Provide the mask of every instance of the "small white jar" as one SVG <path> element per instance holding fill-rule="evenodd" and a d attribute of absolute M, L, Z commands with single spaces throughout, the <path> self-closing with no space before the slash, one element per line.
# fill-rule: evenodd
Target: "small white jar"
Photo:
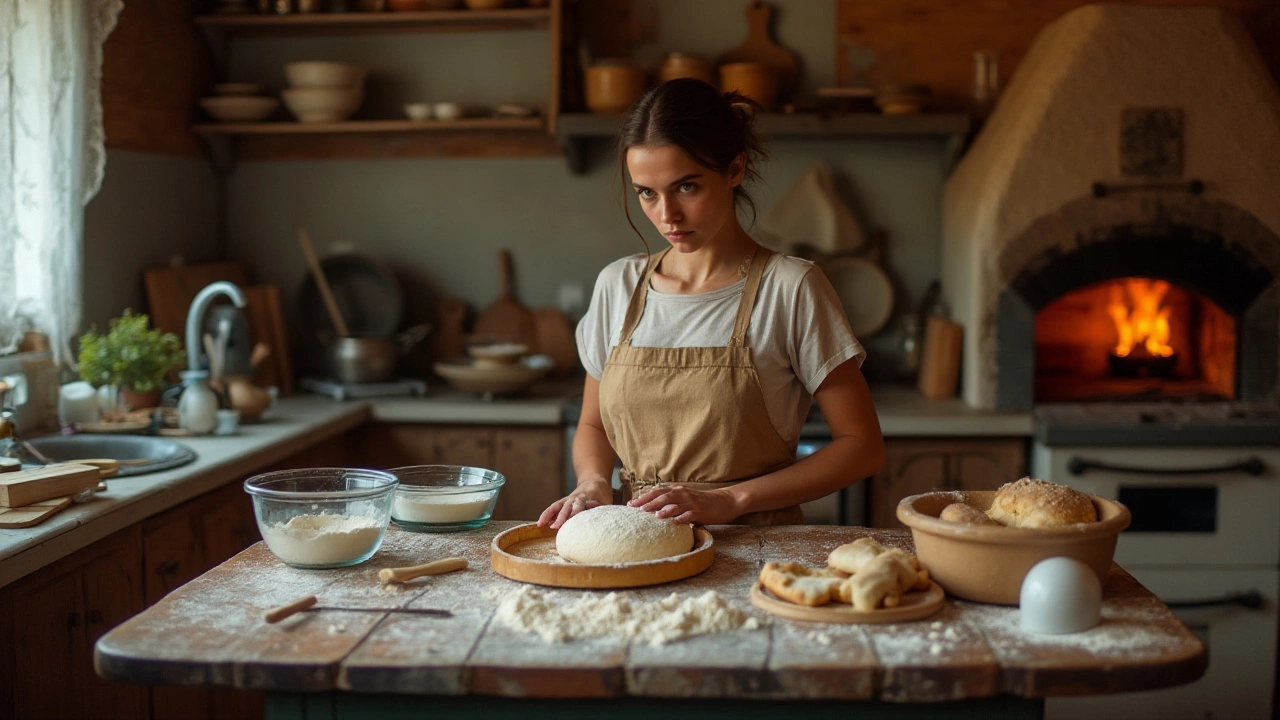
<path fill-rule="evenodd" d="M 209 434 L 217 427 L 219 404 L 217 396 L 207 383 L 208 372 L 201 370 L 191 370 L 180 373 L 185 386 L 178 403 L 179 427 L 200 435 Z"/>

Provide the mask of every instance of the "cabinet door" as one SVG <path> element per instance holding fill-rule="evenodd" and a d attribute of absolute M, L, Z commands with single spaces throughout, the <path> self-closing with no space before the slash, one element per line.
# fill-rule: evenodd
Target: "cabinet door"
<path fill-rule="evenodd" d="M 132 718 L 146 717 L 149 700 L 146 686 L 106 681 L 97 676 L 93 667 L 92 650 L 97 640 L 109 630 L 144 609 L 140 531 L 136 525 L 99 542 L 94 549 L 100 553 L 82 568 L 82 584 L 85 625 L 85 652 L 72 667 L 76 697 L 82 713 L 79 717 Z"/>
<path fill-rule="evenodd" d="M 1015 481 L 1027 473 L 1026 450 L 1026 441 L 1018 438 L 976 442 L 966 449 L 956 452 L 953 458 L 952 475 L 956 480 L 959 490 L 995 490 L 1005 483 Z"/>
<path fill-rule="evenodd" d="M 171 591 L 200 575 L 205 569 L 204 554 L 200 544 L 197 521 L 192 503 L 188 503 L 143 522 L 143 555 L 145 602 L 148 607 L 157 602 Z"/>
<path fill-rule="evenodd" d="M 89 650 L 85 643 L 81 574 L 73 570 L 39 582 L 23 582 L 22 587 L 14 592 L 14 675 L 12 679 L 16 718 L 66 718 L 82 716 L 75 696 L 73 675 L 68 671 L 88 656 Z"/>
<path fill-rule="evenodd" d="M 201 567 L 203 571 L 213 568 L 260 540 L 260 535 L 257 527 L 251 498 L 237 482 L 209 493 L 204 509 L 198 515 L 202 550 Z"/>
<path fill-rule="evenodd" d="M 536 520 L 545 508 L 563 495 L 563 431 L 558 427 L 509 427 L 496 430 L 494 442 L 494 468 L 506 476 L 507 481 L 500 493 L 493 520 Z"/>
<path fill-rule="evenodd" d="M 902 498 L 915 494 L 943 489 L 951 482 L 949 478 L 950 448 L 948 443 L 929 440 L 909 440 L 886 439 L 886 462 L 881 472 L 872 479 L 869 517 L 872 527 L 887 528 L 902 527 L 895 515 L 898 503 Z"/>
<path fill-rule="evenodd" d="M 428 457 L 432 458 L 429 462 L 441 464 L 461 465 L 495 469 L 494 464 L 495 433 L 493 427 L 480 425 L 459 425 L 455 426 L 433 426 L 429 444 L 430 450 Z"/>

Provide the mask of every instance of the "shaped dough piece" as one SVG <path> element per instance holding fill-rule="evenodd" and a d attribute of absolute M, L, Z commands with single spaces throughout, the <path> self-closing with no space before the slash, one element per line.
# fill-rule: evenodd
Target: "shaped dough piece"
<path fill-rule="evenodd" d="M 563 524 L 556 536 L 557 552 L 566 559 L 574 562 L 592 564 L 611 564 L 657 560 L 690 552 L 693 546 L 694 534 L 691 526 L 659 518 L 649 512 L 623 505 L 603 505 L 576 514 Z"/>
<path fill-rule="evenodd" d="M 963 524 L 993 526 L 1001 525 L 979 509 L 964 503 L 954 503 L 944 508 L 940 514 L 939 519 L 948 522 Z"/>
<path fill-rule="evenodd" d="M 891 559 L 897 567 L 899 588 L 904 592 L 915 590 L 923 590 L 928 588 L 930 583 L 928 573 L 920 564 L 917 557 L 898 548 L 889 547 L 876 559 L 887 557 Z"/>
<path fill-rule="evenodd" d="M 842 601 L 852 604 L 857 611 L 872 611 L 881 606 L 891 608 L 899 605 L 902 592 L 899 583 L 901 571 L 900 559 L 888 554 L 882 554 L 864 565 L 858 573 L 842 582 L 839 588 L 839 596 Z"/>
<path fill-rule="evenodd" d="M 988 512 L 989 517 L 1003 525 L 1022 528 L 1044 528 L 1097 521 L 1096 509 L 1088 496 L 1067 486 L 1025 476 L 1020 480 L 1000 486 Z"/>
<path fill-rule="evenodd" d="M 810 568 L 793 562 L 785 563 L 770 562 L 765 565 L 760 574 L 761 583 L 771 592 L 778 597 L 796 604 L 810 606 L 818 606 L 826 604 L 837 596 L 843 578 L 827 568 Z"/>
<path fill-rule="evenodd" d="M 854 575 L 866 564 L 883 552 L 884 548 L 880 544 L 870 537 L 863 537 L 851 543 L 841 545 L 830 552 L 828 559 L 829 566 L 848 574 Z"/>

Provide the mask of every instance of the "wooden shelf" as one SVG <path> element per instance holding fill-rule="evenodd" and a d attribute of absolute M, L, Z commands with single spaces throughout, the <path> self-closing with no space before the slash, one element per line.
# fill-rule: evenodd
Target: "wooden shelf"
<path fill-rule="evenodd" d="M 209 122 L 192 125 L 192 132 L 202 137 L 209 146 L 215 165 L 224 172 L 233 166 L 237 151 L 237 143 L 242 139 L 260 138 L 262 142 L 275 140 L 333 137 L 392 137 L 410 135 L 461 133 L 485 137 L 487 133 L 511 134 L 530 133 L 545 137 L 545 120 L 540 117 L 524 117 L 504 118 L 484 117 L 444 121 L 440 120 L 418 121 L 390 119 L 316 123 L 304 123 L 291 121 L 245 122 Z M 330 145 L 319 146 L 323 153 Z"/>
<path fill-rule="evenodd" d="M 877 113 L 823 114 L 793 114 L 769 113 L 757 117 L 757 129 L 767 137 L 813 138 L 832 137 L 908 137 L 933 136 L 946 139 L 958 147 L 973 127 L 970 117 L 964 114 L 925 113 L 913 115 L 885 115 Z M 557 133 L 573 172 L 580 173 L 586 170 L 586 143 L 593 140 L 616 138 L 621 128 L 621 116 L 576 113 L 559 115 Z"/>
<path fill-rule="evenodd" d="M 402 120 L 356 120 L 352 121 L 307 123 L 287 121 L 243 123 L 228 122 L 200 123 L 193 126 L 192 131 L 201 135 L 278 135 L 423 132 L 457 130 L 488 130 L 539 131 L 543 129 L 543 120 L 539 117 L 518 117 L 514 118 L 467 118 L 447 121 L 439 120 L 418 121 Z"/>
<path fill-rule="evenodd" d="M 193 21 L 199 27 L 235 35 L 302 35 L 410 32 L 488 31 L 545 29 L 551 24 L 552 8 L 520 8 L 499 10 L 466 10 L 403 12 L 296 13 L 284 15 L 264 14 L 213 14 L 196 16 Z"/>

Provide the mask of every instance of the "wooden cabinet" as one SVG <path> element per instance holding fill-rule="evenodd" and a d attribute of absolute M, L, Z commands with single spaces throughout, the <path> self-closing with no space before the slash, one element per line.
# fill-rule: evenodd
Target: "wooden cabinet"
<path fill-rule="evenodd" d="M 872 527 L 889 528 L 903 526 L 896 520 L 896 509 L 901 498 L 920 493 L 941 490 L 994 490 L 1004 483 L 1018 479 L 1026 474 L 1026 438 L 941 439 L 937 438 L 887 438 L 886 443 L 886 462 L 882 471 L 871 480 L 869 521 Z"/>
<path fill-rule="evenodd" d="M 92 666 L 92 645 L 111 628 L 143 609 L 140 526 L 135 526 L 116 533 L 25 578 L 5 590 L 0 621 L 0 682 L 5 686 L 0 696 L 0 718 L 146 717 L 149 705 L 147 687 L 107 682 L 97 677 Z"/>
<path fill-rule="evenodd" d="M 563 429 L 557 426 L 526 426 L 387 424 L 374 423 L 361 428 L 361 464 L 377 468 L 424 464 L 468 465 L 496 470 L 507 478 L 493 515 L 493 520 L 534 520 L 551 503 L 563 495 L 562 487 L 564 472 Z"/>

